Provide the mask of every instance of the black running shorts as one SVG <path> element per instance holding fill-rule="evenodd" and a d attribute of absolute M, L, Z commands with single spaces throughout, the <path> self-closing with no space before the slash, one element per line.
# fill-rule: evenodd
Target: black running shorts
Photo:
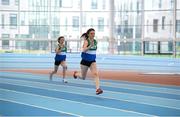
<path fill-rule="evenodd" d="M 95 60 L 93 61 L 87 61 L 82 59 L 80 63 L 82 65 L 84 65 L 90 67 L 93 62 L 97 62 Z"/>

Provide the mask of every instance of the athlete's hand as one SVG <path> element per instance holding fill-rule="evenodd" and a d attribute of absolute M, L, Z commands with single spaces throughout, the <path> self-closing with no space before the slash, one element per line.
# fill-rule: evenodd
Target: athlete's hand
<path fill-rule="evenodd" d="M 59 43 L 58 46 L 58 47 L 60 51 L 62 47 Z"/>
<path fill-rule="evenodd" d="M 94 41 L 91 41 L 90 44 L 91 47 L 94 46 Z"/>

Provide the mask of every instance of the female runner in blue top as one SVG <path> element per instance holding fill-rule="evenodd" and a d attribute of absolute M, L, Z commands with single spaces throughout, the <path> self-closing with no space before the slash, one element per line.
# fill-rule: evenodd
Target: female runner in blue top
<path fill-rule="evenodd" d="M 67 80 L 65 79 L 67 67 L 66 62 L 66 55 L 67 49 L 64 43 L 64 37 L 62 36 L 60 36 L 57 41 L 58 41 L 58 45 L 55 50 L 56 53 L 54 67 L 54 72 L 53 70 L 50 74 L 50 77 L 49 77 L 51 81 L 52 79 L 53 74 L 57 73 L 59 66 L 60 64 L 62 66 L 63 70 L 63 80 L 61 80 L 65 83 L 67 83 Z"/>
<path fill-rule="evenodd" d="M 88 69 L 89 67 L 91 71 L 93 76 L 95 79 L 96 90 L 96 94 L 98 95 L 102 93 L 103 93 L 103 91 L 100 87 L 99 82 L 99 77 L 96 64 L 96 55 L 97 45 L 97 41 L 94 39 L 95 35 L 95 30 L 92 28 L 91 28 L 86 32 L 88 33 L 81 35 L 83 36 L 80 36 L 84 38 L 84 42 L 82 50 L 81 57 L 82 59 L 80 65 L 81 63 L 81 72 L 74 71 L 74 74 L 73 75 L 76 80 L 77 76 L 78 78 L 83 79 L 85 80 Z"/>

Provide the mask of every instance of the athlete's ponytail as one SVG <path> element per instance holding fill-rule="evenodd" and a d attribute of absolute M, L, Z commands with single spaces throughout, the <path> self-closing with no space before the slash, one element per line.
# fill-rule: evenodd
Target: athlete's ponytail
<path fill-rule="evenodd" d="M 80 36 L 82 37 L 80 38 L 85 37 L 85 39 L 88 39 L 88 37 L 87 33 L 84 33 Z"/>
<path fill-rule="evenodd" d="M 85 39 L 88 39 L 90 37 L 88 36 L 91 31 L 96 31 L 92 28 L 91 28 L 87 30 L 87 32 L 82 34 L 81 36 L 82 37 L 80 38 L 85 37 Z"/>

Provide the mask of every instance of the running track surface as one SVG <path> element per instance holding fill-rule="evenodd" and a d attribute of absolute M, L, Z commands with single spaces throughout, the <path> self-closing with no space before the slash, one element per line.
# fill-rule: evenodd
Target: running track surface
<path fill-rule="evenodd" d="M 154 58 L 138 56 L 133 56 L 103 55 L 97 55 L 97 60 L 98 68 L 101 70 L 125 70 L 149 72 L 153 72 L 172 73 L 180 73 L 180 59 L 168 58 Z M 49 69 L 53 69 L 54 59 L 54 54 L 0 54 L 0 70 L 3 69 Z M 81 58 L 80 59 L 80 54 L 67 54 L 67 57 L 68 69 L 79 69 L 79 65 Z"/>
<path fill-rule="evenodd" d="M 29 73 L 12 72 L 0 71 L 0 115 L 3 116 L 64 116 L 79 116 L 116 116 L 180 116 L 180 86 L 171 86 L 139 83 L 118 81 L 108 80 L 101 80 L 101 88 L 104 89 L 104 93 L 101 95 L 95 95 L 95 88 L 94 83 L 91 79 L 81 80 L 76 80 L 71 77 L 68 77 L 68 84 L 63 84 L 60 77 L 54 76 L 53 81 L 49 81 L 48 75 L 41 75 Z M 53 55 L 24 55 L 2 54 L 0 60 L 0 69 L 21 69 L 25 68 L 32 67 L 32 69 L 44 68 L 52 67 L 53 62 L 48 63 L 49 60 L 53 61 Z M 178 68 L 180 64 L 178 59 L 160 59 L 152 61 L 148 58 L 134 57 L 139 63 L 143 62 L 148 64 L 147 59 L 152 63 L 157 62 L 156 69 L 162 72 L 167 72 L 166 69 L 175 68 L 170 72 L 180 73 Z M 109 57 L 115 59 L 108 59 L 109 56 L 103 56 L 103 58 L 98 58 L 97 61 L 101 68 L 107 69 L 111 69 L 110 65 L 114 65 L 114 70 L 120 68 L 113 64 L 105 66 L 101 65 L 104 62 L 122 62 L 123 55 L 118 61 L 118 56 Z M 129 57 L 129 66 L 139 64 L 137 63 L 133 63 L 133 57 Z M 77 55 L 68 55 L 73 59 L 79 61 Z M 151 63 L 147 70 L 151 70 L 154 66 Z M 162 67 L 166 63 L 170 65 L 164 68 Z M 73 69 L 74 65 L 70 65 L 70 69 Z M 68 61 L 73 63 L 70 58 Z M 138 70 L 141 68 L 137 66 L 137 68 Z M 21 64 L 25 64 L 22 67 Z M 79 64 L 75 62 L 74 64 Z"/>

